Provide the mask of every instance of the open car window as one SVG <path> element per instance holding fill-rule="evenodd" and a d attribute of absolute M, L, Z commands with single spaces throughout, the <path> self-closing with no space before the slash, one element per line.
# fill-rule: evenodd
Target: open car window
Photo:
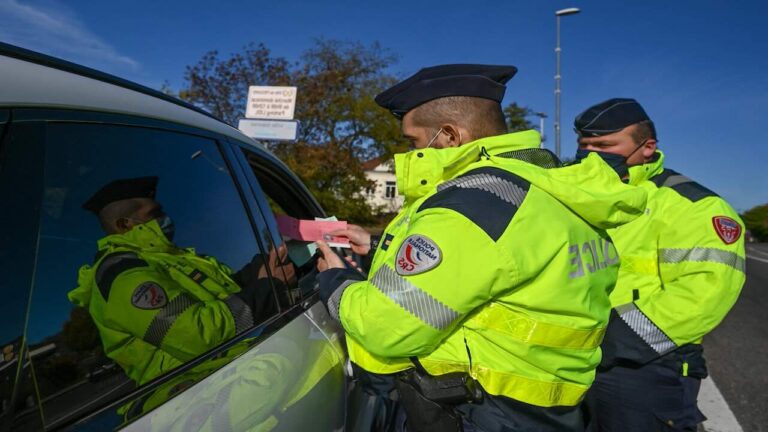
<path fill-rule="evenodd" d="M 246 148 L 242 148 L 249 173 L 253 175 L 251 180 L 256 198 L 273 240 L 287 249 L 290 260 L 295 266 L 297 284 L 291 296 L 294 302 L 300 301 L 316 292 L 316 249 L 313 242 L 304 242 L 290 239 L 280 234 L 277 223 L 277 217 L 284 215 L 299 219 L 312 219 L 322 216 L 320 209 L 306 195 L 302 185 L 298 184 L 298 180 L 289 175 L 278 166 L 256 152 Z"/>

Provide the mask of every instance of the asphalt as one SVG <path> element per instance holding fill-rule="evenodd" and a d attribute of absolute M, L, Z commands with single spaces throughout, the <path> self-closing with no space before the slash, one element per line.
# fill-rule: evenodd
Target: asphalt
<path fill-rule="evenodd" d="M 745 432 L 768 432 L 768 243 L 757 244 L 747 244 L 746 283 L 738 300 L 729 314 L 720 325 L 704 339 L 704 346 L 710 374 L 737 420 Z"/>

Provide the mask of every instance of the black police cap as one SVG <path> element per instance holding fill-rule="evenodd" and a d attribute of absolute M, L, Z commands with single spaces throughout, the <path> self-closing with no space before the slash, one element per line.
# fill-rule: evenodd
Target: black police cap
<path fill-rule="evenodd" d="M 574 126 L 575 130 L 580 136 L 587 137 L 607 135 L 621 130 L 628 126 L 644 121 L 649 121 L 650 119 L 642 107 L 635 99 L 627 98 L 613 98 L 595 105 L 587 109 L 576 117 L 574 121 Z"/>
<path fill-rule="evenodd" d="M 396 117 L 400 119 L 409 111 L 420 105 L 435 99 L 453 96 L 465 96 L 489 99 L 500 103 L 503 98 L 506 88 L 504 84 L 516 74 L 517 68 L 513 66 L 465 64 L 451 64 L 431 67 L 422 69 L 412 76 L 379 94 L 375 99 L 376 103 L 382 107 L 387 109 Z"/>
<path fill-rule="evenodd" d="M 148 177 L 121 179 L 115 180 L 104 186 L 82 205 L 83 209 L 94 213 L 98 215 L 101 210 L 109 204 L 121 200 L 136 198 L 154 198 L 159 178 L 153 175 Z"/>

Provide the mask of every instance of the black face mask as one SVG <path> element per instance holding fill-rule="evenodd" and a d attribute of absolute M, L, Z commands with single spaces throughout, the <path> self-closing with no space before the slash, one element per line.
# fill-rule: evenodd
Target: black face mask
<path fill-rule="evenodd" d="M 622 179 L 628 178 L 629 173 L 628 169 L 627 160 L 629 158 L 618 154 L 582 149 L 578 149 L 575 156 L 575 163 L 579 162 L 590 154 L 594 153 L 600 156 L 619 176 Z"/>

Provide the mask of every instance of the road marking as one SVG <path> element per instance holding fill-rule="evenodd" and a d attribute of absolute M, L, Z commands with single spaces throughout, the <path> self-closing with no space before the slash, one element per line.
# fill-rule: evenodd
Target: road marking
<path fill-rule="evenodd" d="M 767 250 L 763 250 L 756 246 L 751 244 L 747 244 L 746 247 L 748 251 L 756 252 L 760 252 L 768 254 L 768 248 Z"/>
<path fill-rule="evenodd" d="M 736 419 L 733 413 L 711 377 L 701 381 L 701 386 L 697 402 L 699 408 L 707 418 L 703 425 L 705 432 L 743 432 L 742 428 Z"/>
<path fill-rule="evenodd" d="M 763 251 L 757 248 L 747 246 L 746 250 L 749 252 L 755 253 L 768 257 L 768 251 Z"/>
<path fill-rule="evenodd" d="M 768 259 L 756 257 L 754 256 L 747 255 L 747 259 L 750 259 L 766 263 L 768 263 Z"/>

